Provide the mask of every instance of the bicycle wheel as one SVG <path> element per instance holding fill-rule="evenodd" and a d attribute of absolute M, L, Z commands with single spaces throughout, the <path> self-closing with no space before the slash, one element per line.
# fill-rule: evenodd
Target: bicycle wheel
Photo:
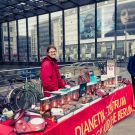
<path fill-rule="evenodd" d="M 17 105 L 16 104 L 16 98 L 18 93 L 24 89 L 20 88 L 22 87 L 14 89 L 7 95 L 8 102 L 10 106 L 13 111 L 17 111 L 19 109 Z"/>
<path fill-rule="evenodd" d="M 36 98 L 34 94 L 29 90 L 23 90 L 19 92 L 18 93 L 16 97 L 16 104 L 19 109 L 25 109 L 25 110 L 29 109 L 34 105 L 36 104 Z"/>
<path fill-rule="evenodd" d="M 42 85 L 38 82 L 35 83 L 33 80 L 32 82 L 28 82 L 24 85 L 24 89 L 25 89 L 32 92 L 33 93 L 34 93 L 36 100 L 36 102 L 40 102 L 40 99 L 44 97 L 42 91 L 41 86 Z"/>

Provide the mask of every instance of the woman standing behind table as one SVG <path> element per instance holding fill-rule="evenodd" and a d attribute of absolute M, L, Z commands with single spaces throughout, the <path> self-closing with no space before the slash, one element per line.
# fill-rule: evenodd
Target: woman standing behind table
<path fill-rule="evenodd" d="M 40 76 L 43 88 L 44 94 L 45 97 L 50 96 L 49 90 L 50 91 L 56 91 L 60 89 L 61 88 L 69 87 L 69 86 L 65 84 L 63 80 L 62 80 L 59 72 L 58 65 L 56 58 L 56 54 L 57 50 L 55 46 L 51 45 L 47 48 L 47 55 L 41 62 L 41 67 Z"/>

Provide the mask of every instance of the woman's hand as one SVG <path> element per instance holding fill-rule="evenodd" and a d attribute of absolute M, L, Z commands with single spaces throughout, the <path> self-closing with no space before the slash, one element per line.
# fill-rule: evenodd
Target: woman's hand
<path fill-rule="evenodd" d="M 69 85 L 65 85 L 65 88 L 71 88 L 71 86 Z"/>

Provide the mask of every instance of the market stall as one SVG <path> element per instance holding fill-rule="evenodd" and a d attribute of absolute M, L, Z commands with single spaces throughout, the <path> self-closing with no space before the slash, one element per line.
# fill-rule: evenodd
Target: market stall
<path fill-rule="evenodd" d="M 131 84 L 127 85 L 123 85 L 116 89 L 108 95 L 102 98 L 99 98 L 91 102 L 86 104 L 82 107 L 81 108 L 74 111 L 63 117 L 60 122 L 56 123 L 46 119 L 47 125 L 44 131 L 39 133 L 32 133 L 28 135 L 53 135 L 53 134 L 58 135 L 102 135 L 106 132 L 116 123 L 123 119 L 132 114 L 133 96 L 132 88 Z M 7 121 L 0 124 L 0 134 L 3 135 L 8 135 L 10 132 L 10 135 L 16 135 L 13 131 L 14 127 L 9 126 Z M 5 125 L 7 126 L 5 128 L 4 124 Z"/>

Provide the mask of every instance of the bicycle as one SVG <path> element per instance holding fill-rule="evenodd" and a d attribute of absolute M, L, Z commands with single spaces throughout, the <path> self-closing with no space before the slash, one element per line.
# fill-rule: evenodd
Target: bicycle
<path fill-rule="evenodd" d="M 32 80 L 31 79 L 30 71 L 28 74 L 28 71 L 27 71 L 25 79 L 25 83 L 23 87 L 15 87 L 15 84 L 14 86 L 15 79 L 10 77 L 7 79 L 6 77 L 6 79 L 8 82 L 8 86 L 7 90 L 4 90 L 3 96 L 7 103 L 9 104 L 10 108 L 11 109 L 15 112 L 19 110 L 20 109 L 28 109 L 34 106 L 41 97 L 41 93 L 38 91 L 39 92 L 35 92 L 38 90 L 32 91 L 38 86 L 36 82 L 36 84 L 34 84 L 30 82 L 28 82 L 28 79 Z M 5 77 L 4 78 L 5 80 Z"/>
<path fill-rule="evenodd" d="M 3 101 L 3 104 L 1 104 L 0 109 L 2 113 L 2 109 L 7 108 L 10 110 L 14 111 L 15 112 L 19 110 L 20 109 L 27 109 L 31 108 L 31 105 L 36 104 L 36 98 L 32 91 L 27 91 L 26 88 L 22 87 L 15 87 L 14 83 L 15 81 L 15 79 L 13 78 L 9 78 L 8 80 L 7 78 L 8 84 L 8 85 L 6 89 L 2 91 L 2 95 L 0 97 L 2 103 Z"/>
<path fill-rule="evenodd" d="M 0 96 L 0 103 L 1 101 L 0 108 L 0 113 L 2 113 L 2 110 L 5 108 L 9 109 L 9 110 L 13 108 L 10 106 L 10 95 L 15 88 L 14 82 L 15 82 L 14 78 L 9 78 L 11 79 L 6 79 L 6 80 L 8 83 L 9 84 L 4 87 L 1 88 L 4 90 L 1 91 Z M 5 81 L 5 78 L 2 79 Z"/>
<path fill-rule="evenodd" d="M 22 90 L 17 93 L 16 97 L 15 102 L 18 108 L 23 109 L 28 109 L 33 108 L 35 107 L 37 103 L 39 103 L 41 98 L 43 98 L 43 95 L 40 81 L 33 80 L 33 81 L 28 82 L 27 78 L 26 77 L 26 81 Z"/>

